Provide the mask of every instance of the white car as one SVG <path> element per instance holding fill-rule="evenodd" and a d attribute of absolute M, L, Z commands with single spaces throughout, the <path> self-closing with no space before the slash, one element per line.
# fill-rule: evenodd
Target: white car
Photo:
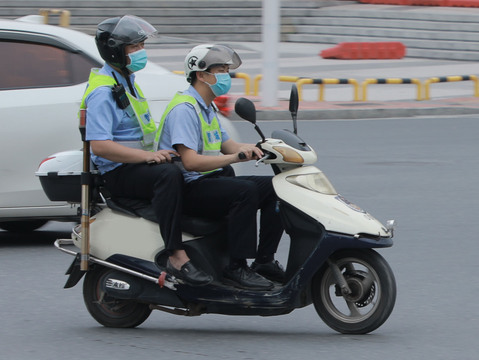
<path fill-rule="evenodd" d="M 74 221 L 78 219 L 77 206 L 63 202 L 50 202 L 46 196 L 35 173 L 41 161 L 50 155 L 62 151 L 82 148 L 77 116 L 81 99 L 92 67 L 101 67 L 103 63 L 92 36 L 65 28 L 32 22 L 30 16 L 23 19 L 11 20 L 0 20 L 0 65 L 2 72 L 0 79 L 0 228 L 12 231 L 31 231 L 43 225 L 49 220 Z M 137 79 L 148 101 L 154 118 L 159 121 L 167 104 L 177 91 L 186 89 L 188 85 L 183 76 L 175 74 L 150 62 L 145 69 L 137 73 Z M 231 124 L 223 120 L 227 128 L 231 128 Z"/>

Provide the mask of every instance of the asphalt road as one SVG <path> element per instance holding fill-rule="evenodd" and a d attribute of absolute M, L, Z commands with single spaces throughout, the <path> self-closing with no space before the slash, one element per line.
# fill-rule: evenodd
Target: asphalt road
<path fill-rule="evenodd" d="M 361 336 L 339 335 L 322 323 L 312 306 L 278 317 L 238 317 L 211 315 L 189 318 L 154 312 L 146 322 L 137 329 L 120 330 L 101 327 L 89 316 L 82 302 L 81 286 L 64 291 L 65 272 L 72 258 L 55 250 L 52 245 L 55 238 L 68 236 L 70 224 L 52 223 L 35 233 L 19 236 L 0 231 L 0 353 L 2 359 L 132 359 L 327 359 L 477 359 L 479 320 L 477 279 L 479 247 L 477 236 L 479 157 L 477 138 L 479 123 L 475 117 L 462 116 L 453 118 L 420 118 L 340 121 L 303 121 L 298 124 L 299 133 L 318 153 L 318 165 L 341 194 L 382 221 L 393 218 L 398 221 L 394 247 L 380 251 L 390 264 L 396 276 L 398 291 L 396 307 L 388 321 L 372 334 Z M 242 140 L 254 142 L 258 139 L 249 123 L 235 122 Z M 269 121 L 259 124 L 267 135 L 275 128 L 291 128 L 291 123 Z M 238 173 L 255 172 L 266 175 L 270 170 L 265 166 L 255 168 L 251 163 L 237 168 Z M 286 257 L 288 240 L 284 238 L 278 255 L 281 260 Z"/>

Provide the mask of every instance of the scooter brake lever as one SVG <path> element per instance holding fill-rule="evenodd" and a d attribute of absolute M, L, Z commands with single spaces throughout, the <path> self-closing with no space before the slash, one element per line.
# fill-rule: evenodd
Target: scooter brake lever
<path fill-rule="evenodd" d="M 260 163 L 262 163 L 266 160 L 270 158 L 270 154 L 265 154 L 263 157 L 256 161 L 255 166 L 258 167 Z"/>

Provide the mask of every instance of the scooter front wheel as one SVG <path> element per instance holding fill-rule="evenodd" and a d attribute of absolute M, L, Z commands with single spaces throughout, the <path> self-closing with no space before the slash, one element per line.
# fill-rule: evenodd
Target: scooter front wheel
<path fill-rule="evenodd" d="M 102 325 L 107 327 L 124 328 L 132 328 L 138 326 L 146 320 L 152 311 L 147 304 L 140 303 L 133 300 L 116 299 L 106 294 L 102 289 L 102 285 L 108 276 L 113 270 L 102 266 L 95 266 L 86 273 L 83 285 L 83 293 L 84 301 L 88 311 L 95 320 Z"/>
<path fill-rule="evenodd" d="M 342 291 L 333 268 L 329 265 L 324 266 L 314 277 L 312 286 L 313 294 L 313 303 L 318 314 L 329 327 L 343 334 L 366 334 L 380 327 L 388 318 L 394 307 L 396 296 L 396 283 L 392 270 L 384 258 L 372 249 L 350 249 L 337 252 L 330 257 L 331 262 L 336 265 L 350 290 L 349 294 Z"/>

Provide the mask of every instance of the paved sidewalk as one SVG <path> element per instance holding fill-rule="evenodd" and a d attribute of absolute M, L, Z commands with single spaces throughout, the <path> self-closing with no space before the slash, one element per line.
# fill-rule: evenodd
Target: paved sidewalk
<path fill-rule="evenodd" d="M 299 104 L 298 119 L 348 119 L 452 115 L 457 114 L 479 114 L 479 97 L 475 97 L 474 83 L 469 81 L 435 83 L 430 85 L 430 100 L 417 100 L 417 90 L 414 84 L 372 84 L 368 86 L 366 101 L 353 101 L 353 90 L 351 85 L 325 85 L 325 101 L 318 101 L 318 85 L 304 85 L 302 89 L 304 101 Z M 310 78 L 354 78 L 360 85 L 366 78 L 416 78 L 423 82 L 432 77 L 479 75 L 479 64 L 469 61 L 449 61 L 412 58 L 407 57 L 397 60 L 345 60 L 323 59 L 318 55 L 320 50 L 331 45 L 287 43 L 281 43 L 278 61 L 280 75 L 305 77 Z M 234 79 L 231 92 L 232 100 L 229 106 L 234 107 L 234 101 L 239 97 L 246 97 L 253 100 L 259 112 L 258 119 L 290 119 L 288 102 L 291 86 L 291 82 L 280 82 L 278 92 L 278 103 L 276 107 L 264 108 L 261 101 L 262 83 L 260 83 L 258 96 L 244 94 L 245 83 L 243 79 Z M 237 50 L 244 62 L 235 72 L 246 73 L 250 78 L 252 89 L 255 76 L 262 73 L 262 43 L 232 43 L 231 46 Z M 183 70 L 184 57 L 194 44 L 177 44 L 148 50 L 150 59 L 172 71 Z M 231 117 L 236 118 L 234 112 Z"/>
<path fill-rule="evenodd" d="M 351 85 L 325 85 L 324 91 L 325 101 L 315 101 L 318 97 L 318 85 L 304 85 L 302 89 L 304 101 L 299 104 L 298 119 L 353 119 L 397 117 L 434 116 L 468 114 L 479 114 L 479 97 L 475 97 L 475 83 L 471 81 L 433 83 L 429 85 L 430 100 L 417 100 L 417 87 L 413 84 L 368 84 L 366 101 L 353 101 L 353 90 Z M 279 74 L 314 78 L 337 78 L 356 79 L 359 85 L 367 78 L 416 78 L 424 85 L 425 80 L 436 77 L 479 75 L 479 65 L 471 61 L 453 61 L 405 57 L 401 59 L 391 60 L 346 60 L 324 59 L 319 56 L 321 49 L 333 47 L 329 44 L 315 44 L 281 43 L 279 55 Z M 258 119 L 290 119 L 288 102 L 291 83 L 281 82 L 279 88 L 278 96 L 279 100 L 278 106 L 271 108 L 263 108 L 260 96 L 246 96 L 254 101 L 259 112 Z M 261 73 L 261 43 L 244 43 L 239 45 L 239 52 L 243 58 L 243 64 L 237 71 L 250 74 Z M 238 86 L 233 93 L 238 98 Z M 426 90 L 422 87 L 422 97 Z M 260 58 L 255 60 L 254 54 Z"/>
<path fill-rule="evenodd" d="M 407 117 L 428 116 L 443 116 L 473 114 L 479 114 L 479 98 L 475 97 L 466 97 L 464 98 L 453 98 L 425 101 L 401 101 L 347 102 L 319 102 L 303 101 L 299 103 L 298 119 L 304 120 L 358 119 L 379 118 Z M 286 100 L 280 100 L 277 107 L 270 108 L 266 108 L 261 105 L 261 101 L 258 97 L 245 96 L 254 102 L 258 111 L 257 120 L 288 120 L 292 118 L 289 112 L 289 102 Z M 233 112 L 229 118 L 238 119 L 238 116 Z M 232 97 L 232 105 L 240 95 L 236 95 Z"/>

